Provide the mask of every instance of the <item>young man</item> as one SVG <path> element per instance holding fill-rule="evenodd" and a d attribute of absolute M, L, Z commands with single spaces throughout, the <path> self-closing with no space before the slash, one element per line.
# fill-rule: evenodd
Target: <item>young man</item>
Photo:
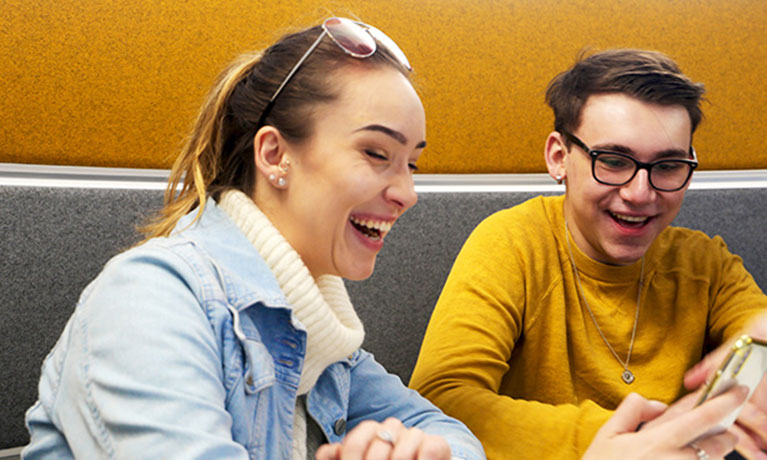
<path fill-rule="evenodd" d="M 704 88 L 685 77 L 673 61 L 660 53 L 635 50 L 613 50 L 585 57 L 550 83 L 546 97 L 555 114 L 555 130 L 546 139 L 545 156 L 550 175 L 566 184 L 565 196 L 539 197 L 489 217 L 470 236 L 455 263 L 429 324 L 411 385 L 449 414 L 465 422 L 483 443 L 489 458 L 579 458 L 620 401 L 631 392 L 669 403 L 702 384 L 722 359 L 726 344 L 744 332 L 767 340 L 767 298 L 720 237 L 710 238 L 700 232 L 669 226 L 679 211 L 697 160 L 691 138 L 701 118 L 700 101 Z M 767 384 L 764 380 L 738 421 L 739 449 L 757 459 L 767 447 Z M 698 447 L 686 450 L 689 458 L 708 458 Z M 714 344 L 721 347 L 696 366 Z"/>

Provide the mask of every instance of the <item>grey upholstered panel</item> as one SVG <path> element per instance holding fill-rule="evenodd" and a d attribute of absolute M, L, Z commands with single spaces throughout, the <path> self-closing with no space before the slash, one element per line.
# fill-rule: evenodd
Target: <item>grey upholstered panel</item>
<path fill-rule="evenodd" d="M 0 449 L 22 445 L 29 441 L 23 423 L 23 412 L 35 401 L 41 362 L 59 335 L 72 311 L 81 291 L 109 258 L 139 239 L 133 228 L 149 210 L 157 208 L 161 202 L 161 191 L 49 188 L 0 186 L 0 341 L 0 383 Z M 418 205 L 403 216 L 388 237 L 374 274 L 368 281 L 348 283 L 350 294 L 368 331 L 364 347 L 375 354 L 379 362 L 408 382 L 431 311 L 454 259 L 466 237 L 477 223 L 496 210 L 515 205 L 536 194 L 499 192 L 495 193 L 422 193 Z M 767 189 L 691 191 L 676 223 L 702 229 L 710 234 L 721 234 L 734 252 L 739 253 L 762 287 L 767 288 L 767 247 L 763 244 L 767 215 L 763 210 L 767 197 Z"/>
<path fill-rule="evenodd" d="M 401 217 L 386 238 L 384 247 L 378 257 L 374 273 L 367 281 L 347 282 L 350 295 L 366 329 L 365 349 L 372 352 L 389 371 L 399 375 L 406 384 L 410 377 L 431 312 L 454 260 L 468 235 L 479 222 L 497 210 L 516 205 L 536 195 L 536 193 L 422 193 L 416 206 Z"/>
<path fill-rule="evenodd" d="M 767 188 L 751 188 L 749 189 L 693 190 L 687 192 L 683 206 L 673 225 L 689 227 L 701 230 L 711 236 L 720 235 L 727 244 L 730 251 L 741 256 L 746 267 L 752 274 L 763 291 L 767 292 Z"/>
<path fill-rule="evenodd" d="M 110 257 L 139 240 L 134 229 L 144 211 L 160 207 L 163 192 L 127 190 L 17 187 L 1 186 L 0 191 L 0 340 L 0 380 L 4 389 L 0 392 L 0 449 L 26 444 L 28 437 L 23 422 L 24 411 L 35 402 L 42 361 L 60 334 L 75 305 L 81 291 Z"/>

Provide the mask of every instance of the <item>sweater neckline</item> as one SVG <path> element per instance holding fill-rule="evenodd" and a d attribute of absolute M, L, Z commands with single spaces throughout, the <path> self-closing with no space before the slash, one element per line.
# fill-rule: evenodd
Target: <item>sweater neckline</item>
<path fill-rule="evenodd" d="M 574 261 L 580 273 L 585 276 L 603 282 L 618 283 L 637 282 L 639 278 L 642 267 L 641 259 L 629 265 L 613 265 L 601 262 L 593 259 L 583 252 L 569 233 L 565 231 L 565 225 L 564 208 L 565 196 L 561 195 L 558 200 L 553 200 L 553 216 L 552 225 L 559 244 L 559 252 L 568 259 L 567 238 L 570 240 Z M 647 274 L 650 270 L 649 262 L 645 267 L 645 279 L 649 279 Z M 649 248 L 645 256 L 647 263 L 651 260 Z"/>

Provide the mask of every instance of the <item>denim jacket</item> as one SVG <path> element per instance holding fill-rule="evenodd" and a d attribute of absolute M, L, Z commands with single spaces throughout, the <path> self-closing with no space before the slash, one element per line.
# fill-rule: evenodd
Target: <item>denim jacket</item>
<path fill-rule="evenodd" d="M 306 330 L 294 316 L 270 269 L 250 243 L 213 200 L 208 201 L 201 219 L 194 221 L 196 210 L 183 218 L 170 238 L 156 238 L 115 257 L 83 292 L 75 311 L 43 365 L 38 400 L 25 414 L 32 441 L 22 452 L 22 459 L 110 458 L 290 459 L 292 454 L 292 428 L 297 390 L 306 349 Z M 469 459 L 485 458 L 480 444 L 462 423 L 448 417 L 385 370 L 367 352 L 361 350 L 327 367 L 307 396 L 307 413 L 317 422 L 330 442 L 338 442 L 362 420 L 392 417 L 448 440 L 454 457 Z"/>

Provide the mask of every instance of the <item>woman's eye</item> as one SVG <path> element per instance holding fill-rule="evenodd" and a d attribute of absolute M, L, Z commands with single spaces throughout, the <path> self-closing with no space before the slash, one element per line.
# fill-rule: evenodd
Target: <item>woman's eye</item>
<path fill-rule="evenodd" d="M 386 156 L 377 152 L 370 150 L 365 150 L 365 154 L 372 158 L 379 160 L 387 160 Z"/>
<path fill-rule="evenodd" d="M 415 172 L 419 170 L 418 166 L 414 163 L 409 163 L 408 166 L 409 167 L 411 171 Z"/>

